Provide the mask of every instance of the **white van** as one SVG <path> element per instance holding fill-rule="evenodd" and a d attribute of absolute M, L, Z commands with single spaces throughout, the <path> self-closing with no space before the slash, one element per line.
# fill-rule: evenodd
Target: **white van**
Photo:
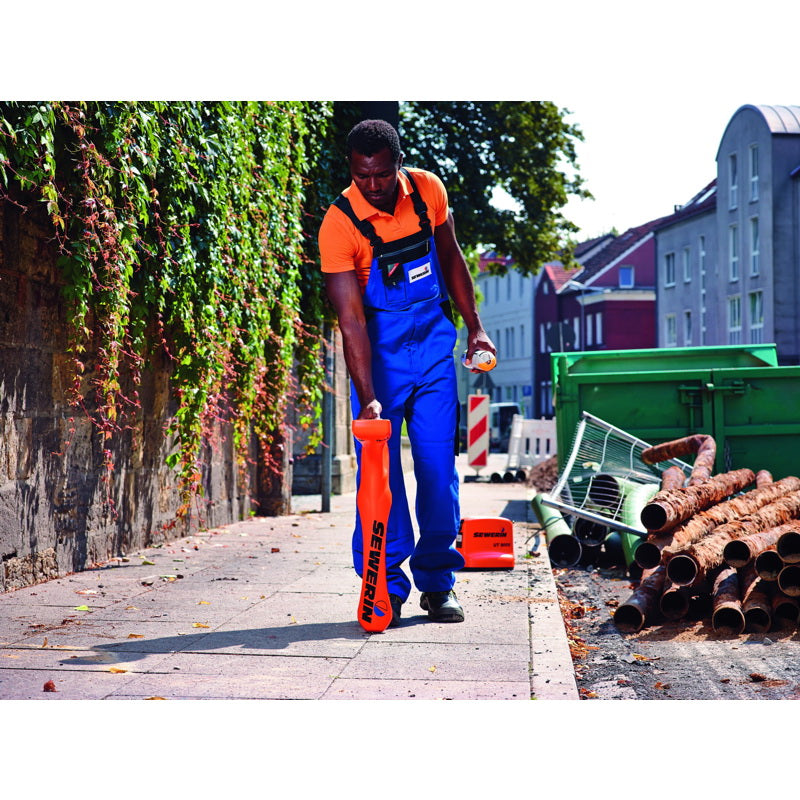
<path fill-rule="evenodd" d="M 498 403 L 490 403 L 489 410 L 490 440 L 490 450 L 497 452 L 507 452 L 514 414 L 521 414 L 519 405 L 515 402 L 500 402 Z"/>

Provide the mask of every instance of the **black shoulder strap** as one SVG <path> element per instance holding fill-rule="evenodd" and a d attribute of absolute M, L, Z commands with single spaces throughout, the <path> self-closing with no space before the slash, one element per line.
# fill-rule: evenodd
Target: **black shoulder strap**
<path fill-rule="evenodd" d="M 373 248 L 377 247 L 383 243 L 377 234 L 372 224 L 367 220 L 361 220 L 356 216 L 348 199 L 340 194 L 333 202 L 351 221 L 360 232 L 370 243 Z"/>
<path fill-rule="evenodd" d="M 430 221 L 427 214 L 427 207 L 417 188 L 416 184 L 408 170 L 404 166 L 400 169 L 410 182 L 412 189 L 411 197 L 414 208 L 420 220 L 420 227 L 429 237 L 432 231 Z"/>
<path fill-rule="evenodd" d="M 340 194 L 333 202 L 351 221 L 358 230 L 370 243 L 373 248 L 383 244 L 383 240 L 378 236 L 372 224 L 367 220 L 361 220 L 355 214 L 349 201 L 345 196 Z M 432 236 L 432 227 L 427 212 L 427 206 L 417 188 L 416 184 L 411 175 L 405 167 L 401 167 L 402 172 L 410 182 L 412 189 L 411 197 L 414 209 L 420 219 L 420 227 L 427 237 Z"/>

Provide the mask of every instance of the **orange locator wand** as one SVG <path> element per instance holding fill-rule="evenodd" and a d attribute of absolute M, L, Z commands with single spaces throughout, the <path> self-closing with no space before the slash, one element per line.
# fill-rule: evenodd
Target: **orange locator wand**
<path fill-rule="evenodd" d="M 387 525 L 392 499 L 389 483 L 389 460 L 388 441 L 391 435 L 391 421 L 384 419 L 353 420 L 352 425 L 353 436 L 362 444 L 360 484 L 357 495 L 357 507 L 361 522 L 363 542 L 363 560 L 362 585 L 358 609 L 358 622 L 367 632 L 380 632 L 386 630 L 392 619 L 392 612 L 387 585 L 385 549 Z"/>

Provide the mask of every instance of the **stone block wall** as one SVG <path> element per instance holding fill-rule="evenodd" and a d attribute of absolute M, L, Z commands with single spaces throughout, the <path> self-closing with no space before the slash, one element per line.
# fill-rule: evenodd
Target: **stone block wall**
<path fill-rule="evenodd" d="M 52 230 L 46 217 L 33 210 L 25 212 L 13 204 L 0 202 L 0 591 L 7 591 L 85 568 L 142 547 L 190 533 L 201 526 L 212 527 L 238 520 L 251 513 L 257 477 L 252 465 L 242 470 L 236 465 L 229 433 L 221 423 L 206 445 L 201 469 L 204 494 L 187 518 L 177 524 L 175 513 L 179 506 L 175 473 L 164 464 L 174 445 L 165 432 L 173 412 L 168 363 L 160 358 L 145 366 L 139 391 L 141 406 L 131 418 L 127 430 L 105 443 L 83 410 L 70 405 L 71 360 L 66 348 L 68 333 Z M 114 454 L 115 470 L 105 481 L 102 449 L 110 446 Z"/>

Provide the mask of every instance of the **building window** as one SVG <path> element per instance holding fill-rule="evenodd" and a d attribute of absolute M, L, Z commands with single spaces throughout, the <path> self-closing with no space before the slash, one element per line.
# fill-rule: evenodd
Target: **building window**
<path fill-rule="evenodd" d="M 546 280 L 543 285 L 543 294 L 548 296 L 549 292 L 549 284 Z"/>
<path fill-rule="evenodd" d="M 759 167 L 758 164 L 758 145 L 751 145 L 749 152 L 750 182 L 750 201 L 752 202 L 757 201 L 759 196 L 758 189 Z"/>
<path fill-rule="evenodd" d="M 738 225 L 731 225 L 729 228 L 729 281 L 735 281 L 739 279 L 739 270 L 738 229 Z"/>
<path fill-rule="evenodd" d="M 588 314 L 586 318 L 586 346 L 590 347 L 594 344 L 593 327 L 594 323 L 593 314 Z"/>
<path fill-rule="evenodd" d="M 750 275 L 755 276 L 759 275 L 760 269 L 760 262 L 759 251 L 760 247 L 759 238 L 759 220 L 757 216 L 750 219 Z"/>
<path fill-rule="evenodd" d="M 684 346 L 690 346 L 692 343 L 692 316 L 691 311 L 684 311 Z"/>
<path fill-rule="evenodd" d="M 673 313 L 665 316 L 665 343 L 667 347 L 672 346 L 673 347 L 677 345 L 677 330 L 676 317 Z"/>
<path fill-rule="evenodd" d="M 512 296 L 512 285 L 511 287 L 512 280 L 512 276 L 508 273 L 505 278 L 507 287 L 507 300 L 510 300 Z"/>
<path fill-rule="evenodd" d="M 524 332 L 525 330 L 524 325 L 520 325 L 520 356 L 524 357 L 526 354 L 526 345 Z"/>
<path fill-rule="evenodd" d="M 690 247 L 684 247 L 682 253 L 683 278 L 684 282 L 691 282 L 691 272 L 690 251 Z"/>
<path fill-rule="evenodd" d="M 750 343 L 756 344 L 763 342 L 763 328 L 764 324 L 763 313 L 763 294 L 760 290 L 749 294 L 749 331 Z"/>
<path fill-rule="evenodd" d="M 634 288 L 634 266 L 621 266 L 618 271 L 619 285 L 620 288 Z"/>
<path fill-rule="evenodd" d="M 664 282 L 665 286 L 675 286 L 675 253 L 667 253 L 665 256 L 665 280 Z"/>
<path fill-rule="evenodd" d="M 728 297 L 728 344 L 733 345 L 741 344 L 741 296 Z"/>
<path fill-rule="evenodd" d="M 573 328 L 575 336 L 575 349 L 580 351 L 581 347 L 581 341 L 580 318 L 576 316 L 573 320 Z"/>
<path fill-rule="evenodd" d="M 701 290 L 704 291 L 705 289 L 706 261 L 705 236 L 699 236 L 699 269 L 701 285 Z"/>
<path fill-rule="evenodd" d="M 738 205 L 738 167 L 736 154 L 731 154 L 728 162 L 729 166 L 729 209 L 735 209 Z"/>
<path fill-rule="evenodd" d="M 601 345 L 603 341 L 602 318 L 602 312 L 597 312 L 595 316 L 595 341 L 596 345 Z"/>
<path fill-rule="evenodd" d="M 540 353 L 544 353 L 547 352 L 546 335 L 546 331 L 549 331 L 550 327 L 550 323 L 547 323 L 546 329 L 544 324 L 540 323 L 539 329 L 540 335 Z"/>

